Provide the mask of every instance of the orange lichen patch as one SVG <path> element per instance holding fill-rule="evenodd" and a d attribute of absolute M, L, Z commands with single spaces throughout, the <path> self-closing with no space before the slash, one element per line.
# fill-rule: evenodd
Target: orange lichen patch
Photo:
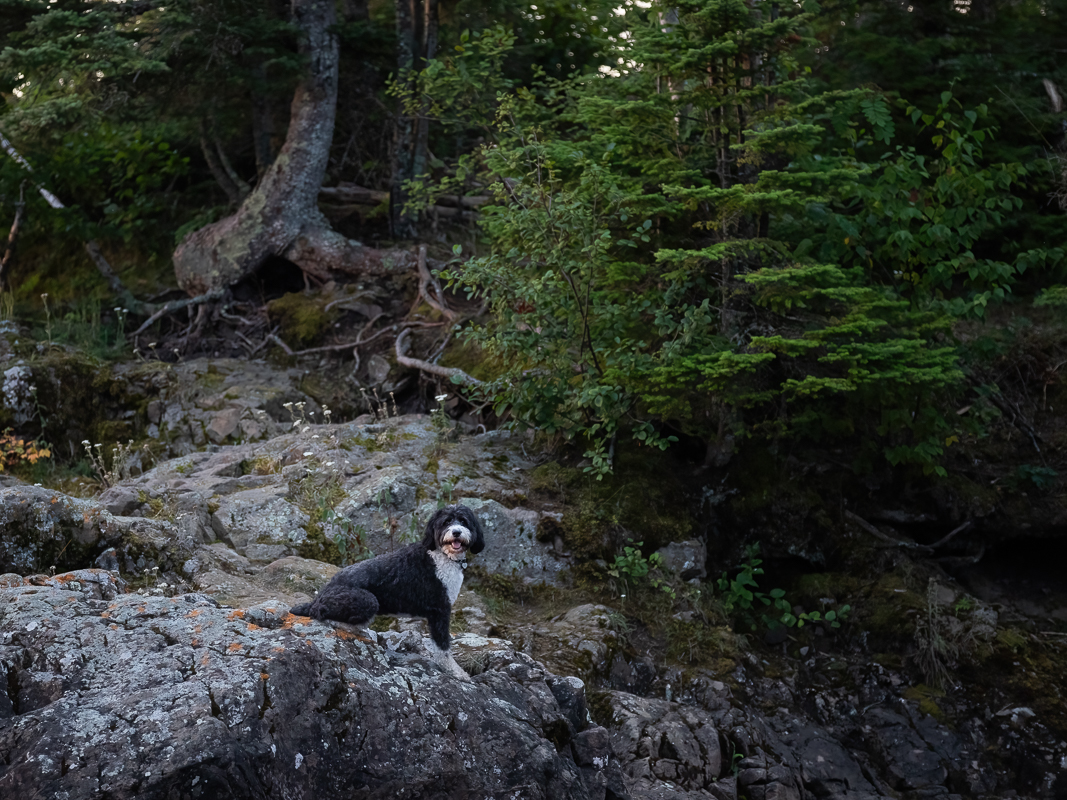
<path fill-rule="evenodd" d="M 265 672 L 260 672 L 260 676 L 263 681 L 267 681 L 269 678 L 269 674 Z"/>
<path fill-rule="evenodd" d="M 233 642 L 227 647 L 227 652 L 232 653 L 242 650 L 243 646 L 240 642 Z"/>
<path fill-rule="evenodd" d="M 108 627 L 113 630 L 117 630 L 118 629 L 118 625 L 114 623 L 111 623 Z"/>
<path fill-rule="evenodd" d="M 53 497 L 50 502 L 51 504 L 55 504 L 59 502 L 59 500 L 58 496 L 53 496 Z"/>
<path fill-rule="evenodd" d="M 253 623 L 247 623 L 247 630 L 251 631 L 255 631 L 262 630 L 261 627 Z"/>
<path fill-rule="evenodd" d="M 285 651 L 285 647 L 280 645 L 272 648 L 272 652 L 283 652 Z"/>
<path fill-rule="evenodd" d="M 147 605 L 145 604 L 141 604 L 138 608 L 138 613 L 145 613 L 147 610 Z"/>
<path fill-rule="evenodd" d="M 326 635 L 331 636 L 346 641 L 357 641 L 368 644 L 373 643 L 372 640 L 355 632 L 340 628 L 335 628 Z"/>
<path fill-rule="evenodd" d="M 201 609 L 194 609 L 190 611 L 184 616 L 189 617 L 194 617 L 198 616 L 203 613 Z"/>
<path fill-rule="evenodd" d="M 198 639 L 194 637 L 190 641 L 190 646 L 197 647 L 200 643 L 199 639 Z"/>
<path fill-rule="evenodd" d="M 203 625 L 198 624 L 194 626 L 193 633 L 198 634 L 202 633 L 202 629 Z"/>
<path fill-rule="evenodd" d="M 105 612 L 101 612 L 100 616 L 103 618 L 109 618 L 110 616 L 109 612 L 107 611 L 103 611 Z"/>
<path fill-rule="evenodd" d="M 230 613 L 227 618 L 229 620 L 242 619 L 245 615 L 245 611 L 238 609 Z"/>
<path fill-rule="evenodd" d="M 282 623 L 281 627 L 284 629 L 289 629 L 298 624 L 301 625 L 308 625 L 311 621 L 311 617 L 298 616 L 288 612 L 282 619 Z"/>
<path fill-rule="evenodd" d="M 210 658 L 208 654 L 205 654 L 200 660 L 201 666 L 208 666 L 210 662 Z"/>

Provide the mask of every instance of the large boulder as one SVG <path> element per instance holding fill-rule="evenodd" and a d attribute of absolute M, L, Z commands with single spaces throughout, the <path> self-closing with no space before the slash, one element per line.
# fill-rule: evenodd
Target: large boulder
<path fill-rule="evenodd" d="M 498 641 L 482 658 L 483 670 L 470 681 L 457 680 L 438 666 L 416 640 L 392 650 L 371 632 L 291 616 L 280 602 L 238 610 L 226 609 L 202 594 L 166 598 L 103 592 L 95 584 L 73 579 L 0 589 L 0 664 L 8 677 L 0 691 L 0 796 L 84 798 L 260 798 L 441 797 L 604 798 L 626 796 L 617 762 L 611 757 L 607 734 L 589 723 L 581 693 Z"/>

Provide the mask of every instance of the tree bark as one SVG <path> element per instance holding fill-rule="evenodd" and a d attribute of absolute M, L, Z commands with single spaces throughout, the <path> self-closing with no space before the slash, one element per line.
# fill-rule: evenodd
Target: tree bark
<path fill-rule="evenodd" d="M 338 81 L 339 45 L 331 29 L 336 20 L 333 0 L 292 0 L 293 20 L 303 33 L 298 51 L 309 59 L 308 72 L 295 91 L 286 141 L 271 166 L 234 214 L 189 234 L 179 245 L 172 257 L 179 286 L 193 296 L 228 286 L 253 273 L 270 255 L 282 255 L 315 275 L 325 268 L 320 259 L 301 264 L 300 253 L 315 252 L 345 258 L 348 241 L 331 230 L 317 206 L 317 197 L 325 173 L 334 126 Z"/>
<path fill-rule="evenodd" d="M 427 62 L 435 56 L 437 46 L 439 22 L 438 17 L 438 0 L 422 0 L 424 5 L 423 12 L 422 43 L 422 62 L 419 68 L 425 68 Z M 424 109 L 422 110 L 416 124 L 416 134 L 412 173 L 413 178 L 423 175 L 427 172 L 429 119 Z"/>
<path fill-rule="evenodd" d="M 302 32 L 299 52 L 310 60 L 307 74 L 295 90 L 286 140 L 272 164 L 234 214 L 189 234 L 172 254 L 178 285 L 192 296 L 217 292 L 252 274 L 269 256 L 283 256 L 309 274 L 326 280 L 339 274 L 389 274 L 413 269 L 417 258 L 409 251 L 369 249 L 334 232 L 316 204 L 326 170 L 334 127 L 338 85 L 339 45 L 331 29 L 337 23 L 334 0 L 292 0 L 293 19 Z"/>

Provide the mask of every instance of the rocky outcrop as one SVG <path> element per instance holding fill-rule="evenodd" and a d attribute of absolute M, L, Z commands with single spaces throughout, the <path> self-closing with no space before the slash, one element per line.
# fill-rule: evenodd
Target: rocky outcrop
<path fill-rule="evenodd" d="M 553 677 L 532 660 L 495 643 L 472 682 L 458 681 L 441 671 L 417 642 L 403 647 L 365 631 L 293 617 L 280 602 L 239 610 L 223 608 L 208 596 L 146 597 L 122 593 L 77 574 L 42 584 L 0 590 L 0 662 L 7 678 L 0 696 L 0 795 L 7 797 L 221 798 L 446 797 L 599 798 L 627 796 L 605 731 L 589 723 L 580 682 Z"/>
<path fill-rule="evenodd" d="M 745 646 L 719 660 L 715 670 L 671 664 L 658 643 L 610 605 L 579 601 L 543 614 L 528 609 L 500 623 L 495 597 L 464 589 L 454 608 L 455 657 L 474 679 L 465 684 L 441 673 L 426 647 L 424 622 L 378 620 L 379 633 L 292 617 L 286 608 L 313 595 L 338 568 L 321 560 L 359 557 L 404 544 L 439 503 L 460 500 L 477 509 L 490 543 L 471 571 L 486 588 L 546 583 L 547 594 L 564 597 L 571 560 L 558 538 L 558 513 L 527 500 L 529 459 L 522 439 L 502 431 L 457 437 L 425 416 L 299 426 L 260 442 L 214 446 L 168 461 L 89 500 L 7 480 L 0 489 L 0 682 L 0 797 L 254 797 L 367 796 L 842 800 L 999 797 L 1056 798 L 1067 784 L 1067 747 L 1048 714 L 1061 688 L 1036 681 L 1035 659 L 1059 658 L 1053 645 L 1002 630 L 997 613 L 937 579 L 928 583 L 925 631 L 991 652 L 1002 637 L 1022 689 L 983 697 L 919 686 L 902 660 L 872 646 L 864 629 L 818 630 L 802 644 L 779 637 L 774 648 Z M 679 593 L 705 589 L 706 555 L 701 540 L 688 540 L 659 550 Z M 694 611 L 673 614 L 682 631 L 706 632 Z M 888 606 L 895 618 L 917 613 L 914 606 Z M 891 598 L 914 593 L 886 586 Z"/>

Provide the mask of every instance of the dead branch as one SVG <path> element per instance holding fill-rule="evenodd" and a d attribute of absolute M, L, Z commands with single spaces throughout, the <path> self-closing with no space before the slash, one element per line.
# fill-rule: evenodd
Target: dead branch
<path fill-rule="evenodd" d="M 316 353 L 352 349 L 357 361 L 359 360 L 357 348 L 362 345 L 370 342 L 389 331 L 389 327 L 384 328 L 367 339 L 363 338 L 366 333 L 383 314 L 378 314 L 368 321 L 357 336 L 355 340 L 351 342 L 323 346 L 294 351 L 276 335 L 278 328 L 269 334 L 265 341 L 273 341 L 283 348 L 286 353 L 291 356 L 298 356 Z"/>
<path fill-rule="evenodd" d="M 893 545 L 900 545 L 901 543 L 883 533 L 871 524 L 851 511 L 846 510 L 843 515 L 851 521 L 870 534 L 880 539 Z"/>
<path fill-rule="evenodd" d="M 390 200 L 390 193 L 386 191 L 374 190 L 343 181 L 337 187 L 322 187 L 319 192 L 320 198 L 331 200 L 338 203 L 369 206 L 375 206 Z M 435 204 L 425 210 L 441 217 L 450 217 L 469 218 L 477 216 L 476 211 L 480 206 L 491 202 L 492 198 L 487 196 L 470 197 L 453 195 L 443 195 L 435 198 Z"/>
<path fill-rule="evenodd" d="M 927 546 L 930 550 L 934 550 L 944 545 L 957 534 L 970 527 L 972 523 L 970 520 L 964 522 L 941 539 L 934 543 Z"/>
<path fill-rule="evenodd" d="M 108 283 L 110 289 L 130 312 L 138 315 L 150 313 L 154 307 L 138 300 L 122 283 L 100 250 L 99 246 L 95 240 L 87 240 L 84 246 L 95 266 Z M 0 147 L 28 173 L 33 173 L 32 167 L 4 136 L 0 133 Z M 37 190 L 51 207 L 58 210 L 66 208 L 59 199 L 40 184 L 36 184 Z"/>
<path fill-rule="evenodd" d="M 411 328 L 405 327 L 397 337 L 395 344 L 395 353 L 397 361 L 400 365 L 419 370 L 431 374 L 447 378 L 454 382 L 464 383 L 476 387 L 482 387 L 485 383 L 471 376 L 461 369 L 445 367 L 418 359 L 407 357 L 404 353 L 407 338 Z"/>
<path fill-rule="evenodd" d="M 419 277 L 417 304 L 419 297 L 424 298 L 428 304 L 451 320 L 455 318 L 455 313 L 447 307 L 440 284 L 431 274 L 427 266 L 427 245 L 420 245 L 418 250 L 417 267 Z M 432 286 L 437 299 L 433 298 L 427 289 Z"/>
<path fill-rule="evenodd" d="M 0 290 L 5 289 L 5 276 L 13 256 L 15 245 L 24 216 L 25 207 L 24 194 L 24 189 L 25 181 L 20 186 L 20 193 L 19 200 L 15 205 L 15 216 L 10 230 L 6 249 L 0 262 Z"/>
<path fill-rule="evenodd" d="M 845 517 L 870 534 L 886 542 L 888 546 L 915 550 L 924 553 L 931 554 L 938 548 L 943 546 L 959 533 L 971 526 L 971 521 L 965 521 L 935 543 L 926 545 L 911 541 L 904 541 L 895 539 L 883 533 L 870 523 L 847 509 L 844 513 Z"/>
<path fill-rule="evenodd" d="M 222 289 L 215 290 L 198 296 L 168 302 L 156 310 L 149 317 L 139 328 L 130 335 L 132 339 L 138 336 L 165 314 L 185 308 L 219 300 L 225 295 L 226 290 Z M 153 304 L 141 303 L 137 303 L 143 310 L 135 313 L 143 313 L 154 307 Z"/>
<path fill-rule="evenodd" d="M 281 347 L 286 354 L 294 357 L 296 354 L 284 341 L 274 333 L 270 333 L 266 338 Z"/>

